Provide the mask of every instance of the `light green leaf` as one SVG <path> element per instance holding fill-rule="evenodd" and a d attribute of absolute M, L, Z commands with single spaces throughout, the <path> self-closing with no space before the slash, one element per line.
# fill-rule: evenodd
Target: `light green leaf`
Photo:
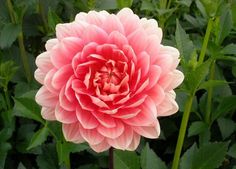
<path fill-rule="evenodd" d="M 13 42 L 17 39 L 18 36 L 21 31 L 21 29 L 20 25 L 11 23 L 4 25 L 3 29 L 1 30 L 0 39 L 0 47 L 3 48 L 7 48 L 11 46 Z"/>
<path fill-rule="evenodd" d="M 95 6 L 96 9 L 105 10 L 117 9 L 118 7 L 117 1 L 115 0 L 99 0 L 98 2 L 98 0 L 94 3 L 96 3 Z"/>
<path fill-rule="evenodd" d="M 182 158 L 181 156 L 180 165 L 180 169 L 191 169 L 192 167 L 192 163 L 196 150 L 197 152 L 197 147 L 195 143 L 183 154 Z"/>
<path fill-rule="evenodd" d="M 154 151 L 150 149 L 148 142 L 145 147 L 143 149 L 141 153 L 141 165 L 142 169 L 167 169 L 167 167 L 163 161 L 156 155 Z"/>
<path fill-rule="evenodd" d="M 47 127 L 48 126 L 46 126 L 42 128 L 37 131 L 33 136 L 29 145 L 27 149 L 28 150 L 40 145 L 45 142 L 49 133 L 49 131 Z"/>
<path fill-rule="evenodd" d="M 187 35 L 184 29 L 183 29 L 178 20 L 177 19 L 176 23 L 175 42 L 176 40 L 177 47 L 180 52 L 181 57 L 187 62 L 188 61 L 189 61 L 194 50 L 194 46 L 192 41 L 190 39 L 188 33 Z"/>
<path fill-rule="evenodd" d="M 155 9 L 155 7 L 152 2 L 151 2 L 147 0 L 143 0 L 141 6 L 140 10 L 154 11 Z"/>
<path fill-rule="evenodd" d="M 188 130 L 188 137 L 189 137 L 200 134 L 201 133 L 207 129 L 208 127 L 209 126 L 205 123 L 201 121 L 195 121 L 197 122 L 193 122 L 190 126 Z"/>
<path fill-rule="evenodd" d="M 117 0 L 117 3 L 119 8 L 130 7 L 132 5 L 133 1 L 134 0 Z"/>
<path fill-rule="evenodd" d="M 48 25 L 50 29 L 50 30 L 54 32 L 55 28 L 58 23 L 62 23 L 62 20 L 60 18 L 56 13 L 56 12 L 50 9 L 49 8 L 48 15 Z"/>
<path fill-rule="evenodd" d="M 206 81 L 201 84 L 200 85 L 198 89 L 198 90 L 203 89 L 208 90 L 209 87 L 213 87 L 222 86 L 226 84 L 228 84 L 228 82 L 223 80 L 209 80 L 207 81 Z"/>
<path fill-rule="evenodd" d="M 220 118 L 217 120 L 219 128 L 221 132 L 222 138 L 225 139 L 231 135 L 236 129 L 236 124 L 233 120 L 224 118 Z"/>
<path fill-rule="evenodd" d="M 210 143 L 203 146 L 199 148 L 199 150 L 194 156 L 192 165 L 192 169 L 214 169 L 219 167 L 223 161 L 226 154 L 228 148 L 229 142 L 220 142 L 216 143 Z"/>
<path fill-rule="evenodd" d="M 176 2 L 184 5 L 188 7 L 190 7 L 192 3 L 192 0 L 180 0 Z"/>
<path fill-rule="evenodd" d="M 139 158 L 135 152 L 127 151 L 115 150 L 114 153 L 114 169 L 140 169 L 140 163 Z"/>
<path fill-rule="evenodd" d="M 227 153 L 228 155 L 236 159 L 236 144 L 233 144 L 229 149 Z"/>

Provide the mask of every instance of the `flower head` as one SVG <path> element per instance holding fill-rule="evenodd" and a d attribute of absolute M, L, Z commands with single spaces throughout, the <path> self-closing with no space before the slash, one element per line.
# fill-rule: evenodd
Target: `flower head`
<path fill-rule="evenodd" d="M 160 127 L 157 117 L 170 115 L 178 111 L 178 106 L 175 101 L 175 92 L 172 90 L 177 87 L 183 80 L 183 74 L 176 69 L 179 62 L 179 54 L 178 50 L 172 47 L 161 45 L 162 35 L 162 31 L 158 26 L 156 20 L 143 18 L 141 19 L 128 8 L 124 8 L 115 15 L 104 11 L 99 12 L 93 11 L 86 13 L 80 12 L 76 17 L 74 22 L 56 25 L 56 38 L 48 40 L 46 44 L 46 51 L 38 56 L 36 60 L 36 64 L 38 68 L 35 72 L 35 79 L 43 85 L 39 90 L 36 96 L 36 102 L 42 106 L 42 117 L 48 120 L 56 120 L 62 123 L 64 136 L 69 141 L 76 143 L 88 142 L 92 149 L 98 152 L 104 151 L 111 147 L 126 150 L 135 150 L 139 144 L 141 135 L 148 138 L 157 138 L 160 133 Z"/>

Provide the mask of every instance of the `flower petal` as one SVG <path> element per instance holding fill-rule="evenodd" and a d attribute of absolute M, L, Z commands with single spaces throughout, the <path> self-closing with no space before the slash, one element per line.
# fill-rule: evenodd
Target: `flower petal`
<path fill-rule="evenodd" d="M 127 150 L 131 151 L 135 151 L 137 148 L 140 142 L 141 137 L 140 136 L 140 135 L 135 132 L 133 132 L 133 137 L 132 141 L 128 147 L 127 146 Z"/>
<path fill-rule="evenodd" d="M 103 125 L 98 126 L 97 130 L 99 130 L 97 131 L 105 137 L 109 138 L 114 139 L 120 136 L 124 131 L 124 126 L 122 122 L 117 120 L 114 122 L 116 122 L 116 126 L 112 128 L 108 128 L 103 126 Z"/>
<path fill-rule="evenodd" d="M 135 132 L 145 137 L 154 139 L 159 137 L 160 133 L 160 126 L 158 120 L 156 120 L 155 124 L 154 122 L 152 126 L 134 126 L 132 127 Z"/>
<path fill-rule="evenodd" d="M 42 107 L 41 114 L 44 119 L 49 120 L 56 120 L 55 113 L 55 109 L 54 108 Z"/>
<path fill-rule="evenodd" d="M 95 145 L 90 145 L 91 148 L 98 153 L 101 152 L 108 150 L 111 146 L 109 145 L 105 139 L 100 143 Z"/>
<path fill-rule="evenodd" d="M 79 129 L 80 132 L 82 137 L 91 145 L 97 145 L 101 143 L 102 143 L 103 139 L 104 141 L 104 136 L 103 136 L 99 133 L 98 133 L 96 129 L 85 129 L 81 126 Z"/>
<path fill-rule="evenodd" d="M 58 102 L 58 96 L 52 93 L 47 89 L 46 88 L 45 86 L 42 86 L 38 91 L 35 97 L 36 102 L 40 105 L 42 106 L 49 107 L 55 107 Z"/>
<path fill-rule="evenodd" d="M 76 143 L 81 143 L 85 141 L 81 135 L 80 132 L 79 127 L 80 129 L 80 127 L 79 123 L 73 123 L 71 124 L 63 124 L 62 127 L 63 133 L 66 140 L 69 141 Z"/>
<path fill-rule="evenodd" d="M 76 116 L 76 112 L 74 111 L 67 111 L 64 109 L 58 104 L 57 105 L 55 109 L 55 115 L 56 119 L 62 123 L 68 124 L 73 123 L 78 121 L 77 117 Z"/>
<path fill-rule="evenodd" d="M 82 38 L 83 39 L 85 44 L 92 42 L 95 42 L 99 44 L 103 44 L 103 43 L 107 42 L 108 36 L 108 34 L 102 29 L 94 25 L 90 25 L 87 27 L 86 28 L 83 33 Z"/>

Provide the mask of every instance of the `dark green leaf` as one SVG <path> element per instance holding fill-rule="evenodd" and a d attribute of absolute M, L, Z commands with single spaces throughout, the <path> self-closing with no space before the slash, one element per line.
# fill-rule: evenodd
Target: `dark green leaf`
<path fill-rule="evenodd" d="M 141 165 L 142 169 L 167 169 L 167 167 L 163 161 L 156 155 L 154 151 L 150 149 L 148 142 L 145 147 L 143 149 L 141 153 Z"/>
<path fill-rule="evenodd" d="M 197 152 L 197 148 L 196 144 L 193 144 L 183 155 L 181 158 L 180 163 L 180 169 L 191 169 L 192 167 L 192 163 L 196 150 Z"/>
<path fill-rule="evenodd" d="M 114 169 L 140 169 L 140 163 L 139 158 L 135 152 L 127 151 L 115 150 L 114 153 Z"/>
<path fill-rule="evenodd" d="M 13 42 L 17 39 L 18 36 L 21 31 L 21 29 L 20 25 L 16 24 L 15 24 L 9 23 L 11 24 L 6 24 L 1 31 L 0 38 L 0 47 L 3 48 L 7 48 L 11 46 Z"/>
<path fill-rule="evenodd" d="M 201 133 L 207 129 L 208 127 L 209 126 L 205 123 L 201 121 L 195 121 L 197 122 L 193 122 L 190 126 L 188 130 L 188 137 L 189 137 L 200 134 Z"/>
<path fill-rule="evenodd" d="M 62 21 L 58 15 L 57 16 L 56 12 L 50 9 L 49 8 L 48 15 L 48 25 L 51 31 L 54 32 L 55 28 L 58 23 L 62 23 Z"/>
<path fill-rule="evenodd" d="M 132 5 L 133 1 L 134 0 L 116 0 L 119 8 L 130 7 Z"/>
<path fill-rule="evenodd" d="M 6 142 L 2 142 L 1 144 L 0 142 L 0 153 L 1 151 L 0 156 L 0 168 L 2 168 L 3 169 L 5 164 L 5 160 L 7 156 L 8 150 L 12 149 L 11 148 L 11 145 L 10 144 Z"/>
<path fill-rule="evenodd" d="M 222 53 L 226 55 L 236 55 L 236 44 L 230 44 L 226 46 L 222 49 Z"/>
<path fill-rule="evenodd" d="M 141 6 L 140 10 L 144 10 L 153 11 L 155 10 L 155 7 L 152 2 L 151 2 L 147 0 L 143 0 Z"/>
<path fill-rule="evenodd" d="M 46 126 L 42 128 L 37 131 L 33 136 L 29 145 L 27 149 L 28 149 L 28 150 L 40 145 L 46 140 L 49 133 L 49 131 L 47 127 L 48 126 Z"/>
<path fill-rule="evenodd" d="M 100 1 L 96 1 L 95 7 L 96 9 L 105 10 L 117 9 L 118 7 L 118 5 L 116 0 L 98 0 Z"/>
<path fill-rule="evenodd" d="M 219 142 L 217 143 L 210 143 L 203 146 L 199 148 L 199 150 L 194 156 L 192 165 L 192 169 L 214 169 L 220 166 L 223 161 L 227 151 L 229 142 Z"/>
<path fill-rule="evenodd" d="M 18 169 L 26 169 L 26 167 L 21 163 L 20 163 L 17 168 Z"/>
<path fill-rule="evenodd" d="M 231 111 L 236 109 L 236 95 L 231 95 L 233 96 L 224 97 L 219 104 L 216 110 L 213 114 L 213 120 L 217 119 L 218 117 L 222 116 L 222 117 Z"/>
<path fill-rule="evenodd" d="M 224 118 L 220 118 L 216 121 L 218 122 L 219 129 L 220 127 L 221 134 L 223 139 L 225 139 L 231 135 L 236 129 L 236 124 L 233 120 Z"/>
<path fill-rule="evenodd" d="M 229 149 L 227 153 L 228 155 L 236 159 L 236 144 L 233 144 Z"/>
<path fill-rule="evenodd" d="M 92 164 L 89 164 L 81 166 L 77 169 L 100 169 L 98 165 Z"/>
<path fill-rule="evenodd" d="M 191 3 L 192 5 L 192 0 L 180 0 L 176 2 L 184 5 L 186 5 L 184 6 L 190 7 Z"/>
<path fill-rule="evenodd" d="M 204 82 L 199 86 L 198 90 L 203 89 L 208 90 L 209 87 L 213 87 L 222 86 L 226 84 L 228 84 L 228 82 L 223 80 L 209 80 Z"/>
<path fill-rule="evenodd" d="M 187 35 L 184 29 L 183 29 L 178 20 L 177 20 L 176 24 L 175 41 L 176 41 L 177 47 L 180 52 L 181 57 L 186 61 L 186 62 L 190 60 L 191 57 L 194 50 L 194 46 L 192 41 L 190 39 L 188 33 Z"/>

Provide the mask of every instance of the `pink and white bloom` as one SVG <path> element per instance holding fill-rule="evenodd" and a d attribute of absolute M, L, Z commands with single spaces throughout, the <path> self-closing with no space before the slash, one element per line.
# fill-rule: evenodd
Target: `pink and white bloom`
<path fill-rule="evenodd" d="M 74 22 L 56 25 L 56 38 L 48 40 L 46 44 L 46 51 L 38 56 L 36 60 L 36 64 L 38 68 L 35 72 L 35 79 L 43 85 L 36 94 L 36 102 L 43 107 L 41 113 L 46 120 L 56 120 L 62 123 L 64 136 L 69 141 L 76 143 L 88 142 L 92 149 L 97 152 L 102 152 L 112 147 L 124 150 L 135 150 L 139 144 L 141 135 L 147 138 L 158 138 L 161 131 L 157 117 L 172 115 L 178 111 L 178 106 L 175 101 L 176 96 L 173 89 L 180 85 L 184 77 L 182 73 L 175 69 L 179 63 L 179 53 L 177 49 L 169 46 L 164 46 L 161 44 L 162 36 L 162 30 L 158 27 L 158 23 L 153 19 L 140 18 L 136 15 L 128 8 L 124 8 L 115 15 L 104 11 L 99 12 L 93 11 L 86 13 L 80 12 L 76 17 Z"/>

